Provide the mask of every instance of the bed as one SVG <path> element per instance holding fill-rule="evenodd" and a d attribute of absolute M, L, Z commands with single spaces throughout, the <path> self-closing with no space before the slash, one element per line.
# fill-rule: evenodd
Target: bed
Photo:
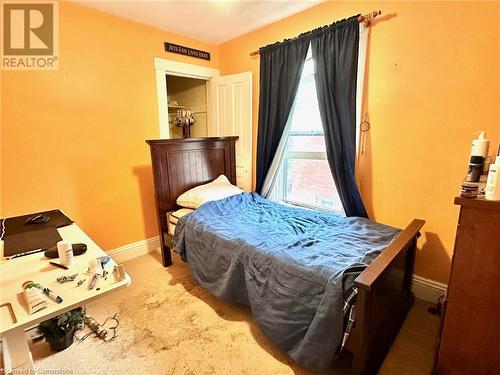
<path fill-rule="evenodd" d="M 167 233 L 170 238 L 174 237 L 176 227 L 180 219 L 188 214 L 194 212 L 194 209 L 184 207 L 177 210 L 173 211 L 167 213 Z"/>
<path fill-rule="evenodd" d="M 358 291 L 355 304 L 356 312 L 356 319 L 345 348 L 353 354 L 353 374 L 370 374 L 376 372 L 400 327 L 413 301 L 413 296 L 410 290 L 417 239 L 424 222 L 420 220 L 414 220 L 381 250 L 376 257 L 351 281 Z M 176 203 L 177 197 L 193 187 L 213 180 L 223 173 L 234 185 L 236 181 L 235 152 L 235 143 L 238 137 L 214 137 L 182 140 L 148 140 L 151 151 L 157 210 L 163 265 L 168 266 L 172 264 L 171 250 L 172 244 L 172 236 L 169 232 L 169 214 L 179 209 Z M 179 219 L 177 225 L 185 225 L 188 215 Z M 337 349 L 328 346 L 325 338 L 325 347 L 332 352 Z M 338 331 L 332 328 L 332 335 L 339 335 Z M 199 208 L 210 208 L 211 204 L 206 204 Z M 241 194 L 251 199 L 252 195 Z M 200 276 L 193 272 L 196 279 Z M 177 239 L 178 247 L 181 242 Z"/>

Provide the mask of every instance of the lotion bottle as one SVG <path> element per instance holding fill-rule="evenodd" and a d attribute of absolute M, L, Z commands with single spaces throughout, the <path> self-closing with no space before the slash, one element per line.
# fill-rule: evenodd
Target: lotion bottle
<path fill-rule="evenodd" d="M 488 139 L 485 139 L 485 133 L 484 131 L 480 131 L 477 139 L 474 139 L 472 142 L 471 152 L 471 156 L 481 156 L 486 159 L 488 152 L 488 150 L 490 142 Z"/>
<path fill-rule="evenodd" d="M 490 165 L 489 170 L 487 181 L 485 189 L 485 199 L 490 200 L 500 200 L 500 155 L 497 155 L 495 161 L 495 162 Z"/>

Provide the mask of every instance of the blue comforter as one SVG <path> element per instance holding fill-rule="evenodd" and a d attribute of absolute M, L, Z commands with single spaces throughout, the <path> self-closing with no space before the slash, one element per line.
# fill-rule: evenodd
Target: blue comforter
<path fill-rule="evenodd" d="M 194 212 L 181 218 L 177 224 L 174 240 L 174 248 L 189 265 L 196 280 L 215 295 L 225 300 L 249 305 L 258 324 L 267 337 L 305 368 L 318 369 L 327 367 L 332 361 L 343 335 L 343 293 L 353 285 L 353 278 L 344 277 L 351 270 L 366 267 L 391 241 L 400 230 L 357 217 L 344 218 L 338 215 L 286 206 L 264 199 L 255 193 L 244 193 L 226 199 L 205 203 Z"/>

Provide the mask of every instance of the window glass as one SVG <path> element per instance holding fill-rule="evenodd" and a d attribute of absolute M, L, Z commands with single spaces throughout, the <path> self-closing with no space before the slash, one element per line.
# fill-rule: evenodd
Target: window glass
<path fill-rule="evenodd" d="M 330 169 L 326 155 L 326 148 L 316 92 L 313 59 L 308 55 L 302 74 L 294 107 L 291 114 L 291 129 L 284 158 L 278 178 L 277 184 L 282 185 L 276 188 L 278 199 L 287 203 L 309 207 L 344 212 Z"/>

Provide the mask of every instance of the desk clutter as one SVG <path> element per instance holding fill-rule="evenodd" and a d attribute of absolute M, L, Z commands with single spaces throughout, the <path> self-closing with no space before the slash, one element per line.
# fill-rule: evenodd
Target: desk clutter
<path fill-rule="evenodd" d="M 106 342 L 114 340 L 117 336 L 116 330 L 119 324 L 116 314 L 105 319 L 102 324 L 92 317 L 87 315 L 84 308 L 79 307 L 40 323 L 38 330 L 44 337 L 49 344 L 52 351 L 60 351 L 65 349 L 73 343 L 75 338 L 80 341 L 84 340 L 92 335 Z M 88 261 L 87 271 L 81 274 L 77 273 L 62 274 L 54 280 L 59 284 L 80 288 L 86 281 L 88 291 L 100 290 L 99 284 L 102 278 L 106 280 L 111 272 L 110 268 L 110 256 L 101 256 Z M 64 300 L 59 291 L 54 291 L 32 280 L 23 282 L 22 287 L 28 314 L 35 314 L 47 308 L 50 300 L 58 304 L 62 303 Z M 49 262 L 58 267 L 62 266 L 67 269 L 76 263 L 73 257 L 71 244 L 67 241 L 60 241 L 57 246 L 59 250 L 59 258 L 61 263 Z M 124 265 L 114 265 L 112 271 L 116 283 L 125 279 Z M 83 330 L 87 327 L 89 331 L 79 336 L 75 335 L 77 331 Z"/>
<path fill-rule="evenodd" d="M 49 261 L 50 265 L 60 268 L 62 273 L 53 280 L 58 284 L 78 288 L 85 284 L 88 291 L 100 291 L 100 283 L 102 279 L 106 279 L 112 271 L 115 282 L 123 281 L 126 276 L 123 265 L 115 265 L 110 269 L 110 257 L 105 255 L 97 257 L 88 261 L 86 272 L 63 273 L 78 265 L 78 256 L 86 253 L 87 245 L 83 243 L 77 243 L 73 244 L 69 241 L 59 240 L 55 245 L 45 249 L 41 248 L 33 250 L 23 251 L 33 243 L 33 239 L 29 240 L 30 245 L 19 246 L 10 253 L 9 261 L 44 250 L 44 257 L 51 259 L 58 259 L 58 261 Z M 84 308 L 79 307 L 52 318 L 39 324 L 38 332 L 44 336 L 52 351 L 64 350 L 72 344 L 75 338 L 80 341 L 94 335 L 107 343 L 117 337 L 116 330 L 119 324 L 116 315 L 109 317 L 101 324 L 91 316 L 87 316 Z M 35 314 L 49 307 L 49 300 L 59 304 L 63 302 L 64 298 L 59 291 L 50 289 L 34 280 L 28 280 L 23 282 L 21 286 L 28 314 Z M 13 224 L 9 229 L 10 236 L 5 238 L 5 240 L 22 233 L 27 237 L 54 229 L 57 234 L 57 227 L 39 228 L 34 230 L 26 229 L 21 225 L 35 225 L 40 224 L 47 225 L 50 219 L 48 215 L 35 214 L 26 219 L 27 215 L 16 218 L 12 221 L 6 221 Z M 52 233 L 37 243 L 36 247 L 46 243 L 50 236 L 52 242 L 55 237 Z M 86 326 L 90 330 L 79 338 L 76 334 L 77 331 L 84 330 Z M 42 237 L 35 236 L 35 242 Z M 59 218 L 58 223 L 64 222 Z M 109 328 L 104 328 L 107 323 Z M 17 246 L 20 242 L 15 242 Z M 19 224 L 24 220 L 23 224 Z"/>
<path fill-rule="evenodd" d="M 84 274 L 77 282 L 78 273 L 67 275 L 58 276 L 55 281 L 60 284 L 74 283 L 77 288 L 84 284 L 88 277 L 87 290 L 100 290 L 99 285 L 102 278 L 107 279 L 110 272 L 106 267 L 110 260 L 110 256 L 103 256 L 89 260 L 86 276 Z M 22 287 L 25 300 L 27 306 L 28 314 L 32 314 L 44 309 L 49 305 L 44 295 L 58 303 L 63 302 L 63 298 L 55 292 L 48 288 L 34 281 L 30 280 L 23 282 Z M 125 279 L 125 271 L 123 265 L 115 265 L 112 272 L 116 283 Z M 62 265 L 54 262 L 48 262 L 59 267 Z M 69 244 L 64 244 L 63 249 L 67 249 Z M 65 268 L 70 265 L 66 260 Z M 71 249 L 71 243 L 68 248 Z"/>
<path fill-rule="evenodd" d="M 100 340 L 109 341 L 115 339 L 118 323 L 116 315 L 104 320 L 96 319 L 75 308 L 98 298 L 107 299 L 110 293 L 130 285 L 131 279 L 124 271 L 123 266 L 118 266 L 81 228 L 57 210 L 0 220 L 0 231 L 3 241 L 0 242 L 0 252 L 3 256 L 0 262 L 0 335 L 2 339 L 2 350 L 3 362 L 7 372 L 22 369 L 30 372 L 35 367 L 25 331 L 38 326 L 53 350 L 62 350 L 72 344 L 75 339 L 83 340 L 94 334 Z M 74 333 L 81 329 L 89 330 L 81 333 Z"/>

